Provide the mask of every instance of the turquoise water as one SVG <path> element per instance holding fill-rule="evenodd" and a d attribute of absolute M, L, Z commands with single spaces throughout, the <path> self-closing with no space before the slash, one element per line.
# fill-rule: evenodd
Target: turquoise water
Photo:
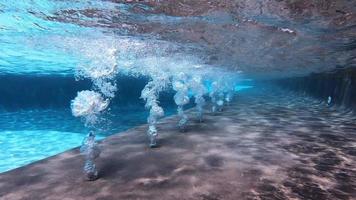
<path fill-rule="evenodd" d="M 16 75 L 21 80 L 22 74 L 28 77 L 45 76 L 50 77 L 59 75 L 74 76 L 74 69 L 81 57 L 77 55 L 73 55 L 71 50 L 65 48 L 67 44 L 64 39 L 78 38 L 78 34 L 90 37 L 101 34 L 98 30 L 68 23 L 57 22 L 49 19 L 59 9 L 84 7 L 95 3 L 66 2 L 41 0 L 29 1 L 6 1 L 0 0 L 0 74 L 3 79 Z M 21 81 L 15 83 L 2 82 L 0 100 L 0 149 L 1 153 L 0 160 L 0 172 L 4 172 L 56 154 L 80 145 L 88 130 L 83 124 L 81 120 L 73 117 L 69 108 L 69 100 L 65 103 L 58 103 L 54 106 L 40 106 L 40 102 L 46 101 L 51 102 L 55 100 L 45 96 L 47 91 L 53 89 L 45 82 L 41 82 L 42 87 L 32 88 L 18 87 L 12 92 L 20 94 L 9 100 L 9 91 L 13 87 L 21 85 Z M 141 123 L 145 122 L 145 109 L 131 109 L 130 112 L 120 109 L 116 110 L 117 113 L 127 112 L 127 114 L 119 120 L 102 127 L 102 131 L 98 135 L 98 139 L 102 139 L 108 135 L 122 131 Z M 34 90 L 43 90 L 44 95 L 40 96 Z M 10 100 L 15 105 L 9 105 Z M 94 6 L 100 6 L 101 2 Z M 47 90 L 43 89 L 47 85 Z M 67 91 L 62 88 L 64 93 Z"/>
<path fill-rule="evenodd" d="M 0 112 L 0 147 L 1 151 L 0 160 L 0 172 L 4 172 L 57 154 L 67 150 L 81 145 L 82 141 L 88 130 L 79 119 L 73 117 L 69 109 L 26 109 L 26 110 L 10 112 Z M 126 110 L 120 109 L 114 112 L 117 114 L 128 113 L 124 116 L 121 115 L 120 120 L 115 119 L 115 117 L 107 117 L 106 125 L 102 126 L 102 130 L 98 130 L 97 139 L 100 140 L 112 134 L 117 133 L 139 124 L 145 123 L 145 118 L 146 114 L 144 109 L 130 109 L 130 113 Z"/>
<path fill-rule="evenodd" d="M 18 131 L 4 131 L 0 132 L 0 141 L 1 149 L 6 152 L 1 154 L 0 158 L 3 162 L 0 162 L 0 172 L 3 172 L 20 167 L 39 160 L 55 155 L 64 151 L 80 145 L 83 138 L 83 133 L 69 132 L 56 131 L 48 130 L 22 130 Z M 104 137 L 98 134 L 98 139 L 102 139 Z"/>
<path fill-rule="evenodd" d="M 207 57 L 201 53 L 201 47 L 193 44 L 184 45 L 152 35 L 145 35 L 131 34 L 128 19 L 138 23 L 147 22 L 147 18 L 158 23 L 175 24 L 186 19 L 181 17 L 148 14 L 143 15 L 131 12 L 133 5 L 103 1 L 60 1 L 52 0 L 10 1 L 0 0 L 0 152 L 0 172 L 4 172 L 62 152 L 80 145 L 84 137 L 90 129 L 84 125 L 84 120 L 73 116 L 70 109 L 70 103 L 81 90 L 98 89 L 93 83 L 97 80 L 87 75 L 105 70 L 106 66 L 118 65 L 118 73 L 111 81 L 117 83 L 118 90 L 116 96 L 112 99 L 109 107 L 100 116 L 96 130 L 99 140 L 108 136 L 147 122 L 148 113 L 140 96 L 142 90 L 147 82 L 158 74 L 165 74 L 172 79 L 180 72 L 185 72 L 190 78 L 197 75 L 202 77 L 207 89 L 206 98 L 211 90 L 211 84 L 218 79 L 230 81 L 232 90 L 238 91 L 250 88 L 251 80 L 242 80 L 240 71 L 231 73 L 223 69 L 218 69 L 202 60 Z M 176 106 L 173 100 L 174 92 L 170 86 L 158 99 L 160 104 L 165 109 L 165 116 L 176 113 Z M 115 19 L 124 21 L 122 27 L 108 28 L 111 22 L 105 16 L 111 16 L 116 9 L 127 17 Z M 209 22 L 209 17 L 195 19 Z M 110 58 L 113 48 L 116 53 L 114 58 Z M 192 99 L 188 107 L 195 106 Z M 81 77 L 84 68 L 86 75 Z M 143 5 L 142 9 L 151 10 Z M 237 81 L 246 83 L 237 85 Z"/>

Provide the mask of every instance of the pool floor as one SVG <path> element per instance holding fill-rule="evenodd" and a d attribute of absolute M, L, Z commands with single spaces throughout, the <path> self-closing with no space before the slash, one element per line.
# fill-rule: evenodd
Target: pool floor
<path fill-rule="evenodd" d="M 219 199 L 223 200 L 250 199 L 313 199 L 317 200 L 354 199 L 356 184 L 356 139 L 354 118 L 352 114 L 341 109 L 327 106 L 324 101 L 317 100 L 286 91 L 266 90 L 262 89 L 240 93 L 233 104 L 224 108 L 223 112 L 215 114 L 206 114 L 204 123 L 199 123 L 193 118 L 194 110 L 190 111 L 191 120 L 187 132 L 182 133 L 177 130 L 177 117 L 173 116 L 161 120 L 158 127 L 160 133 L 159 148 L 151 149 L 147 147 L 146 125 L 138 126 L 118 135 L 113 135 L 103 140 L 100 145 L 104 150 L 97 162 L 100 173 L 100 179 L 93 182 L 84 182 L 81 170 L 83 162 L 76 149 L 64 153 L 0 175 L 0 197 L 12 200 L 31 197 L 33 199 L 87 199 L 205 199 Z"/>

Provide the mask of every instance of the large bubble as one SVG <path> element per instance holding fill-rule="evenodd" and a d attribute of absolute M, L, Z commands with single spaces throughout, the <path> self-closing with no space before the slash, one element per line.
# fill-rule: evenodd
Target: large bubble
<path fill-rule="evenodd" d="M 82 91 L 78 92 L 77 96 L 73 101 L 72 99 L 71 104 L 72 114 L 76 117 L 83 117 L 91 115 L 97 114 L 106 109 L 109 104 L 109 101 L 104 99 L 101 94 L 93 91 L 85 90 L 86 91 Z"/>

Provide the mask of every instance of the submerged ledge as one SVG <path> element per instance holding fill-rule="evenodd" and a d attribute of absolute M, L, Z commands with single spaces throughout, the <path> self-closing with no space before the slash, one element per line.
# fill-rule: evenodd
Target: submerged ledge
<path fill-rule="evenodd" d="M 153 199 L 175 200 L 190 199 L 214 200 L 259 199 L 355 199 L 356 177 L 355 167 L 356 163 L 356 139 L 354 118 L 307 98 L 294 96 L 290 93 L 271 94 L 267 92 L 239 96 L 238 101 L 226 107 L 224 111 L 215 115 L 207 114 L 203 123 L 199 123 L 194 120 L 194 110 L 190 110 L 190 123 L 187 132 L 181 134 L 176 126 L 178 116 L 173 116 L 162 119 L 159 124 L 159 148 L 149 149 L 146 133 L 147 125 L 138 126 L 122 133 L 108 137 L 100 143 L 103 151 L 97 162 L 100 178 L 95 182 L 84 181 L 82 171 L 83 159 L 79 154 L 78 148 L 60 154 L 5 173 L 0 174 L 0 199 L 5 200 L 45 199 L 52 200 L 82 200 Z"/>

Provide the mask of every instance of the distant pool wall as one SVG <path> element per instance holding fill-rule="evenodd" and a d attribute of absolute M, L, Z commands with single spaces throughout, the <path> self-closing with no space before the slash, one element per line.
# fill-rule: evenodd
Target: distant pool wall
<path fill-rule="evenodd" d="M 352 68 L 348 68 L 326 73 L 315 73 L 305 77 L 299 77 L 277 80 L 276 79 L 275 83 L 282 87 L 303 93 L 309 95 L 327 102 L 330 95 L 331 98 L 331 104 L 339 106 L 346 108 L 352 108 L 354 111 L 356 108 L 356 69 Z"/>
<path fill-rule="evenodd" d="M 0 110 L 12 111 L 13 110 L 33 108 L 43 109 L 50 108 L 69 108 L 70 102 L 76 95 L 78 91 L 90 89 L 92 84 L 91 84 L 90 80 L 84 80 L 76 81 L 74 76 L 50 75 L 40 75 L 36 76 L 32 75 L 17 75 L 12 74 L 8 75 L 0 75 Z M 115 105 L 126 106 L 142 104 L 142 108 L 144 105 L 144 101 L 140 98 L 141 92 L 149 78 L 141 77 L 119 76 L 116 81 L 118 86 L 118 91 L 111 105 Z M 168 104 L 173 105 L 174 103 L 172 99 L 174 94 L 170 91 L 166 92 L 163 92 L 160 98 L 160 103 L 165 106 Z"/>

